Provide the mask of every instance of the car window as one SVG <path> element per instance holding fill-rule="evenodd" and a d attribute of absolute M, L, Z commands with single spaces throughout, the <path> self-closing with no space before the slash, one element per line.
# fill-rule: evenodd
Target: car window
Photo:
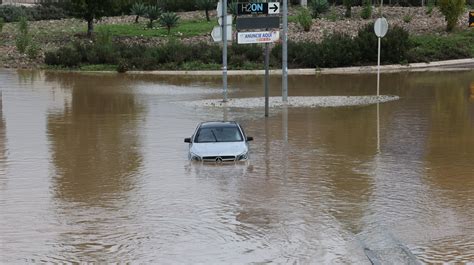
<path fill-rule="evenodd" d="M 242 135 L 237 127 L 217 127 L 213 128 L 201 128 L 197 133 L 195 140 L 195 142 L 199 143 L 210 142 L 233 142 L 242 141 L 243 139 Z"/>

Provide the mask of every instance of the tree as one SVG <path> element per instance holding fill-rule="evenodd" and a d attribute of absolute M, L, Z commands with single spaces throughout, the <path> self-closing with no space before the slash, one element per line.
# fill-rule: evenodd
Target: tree
<path fill-rule="evenodd" d="M 116 2 L 113 0 L 71 0 L 70 7 L 73 16 L 86 20 L 88 24 L 87 36 L 90 38 L 94 30 L 94 20 L 97 20 L 104 16 L 109 12 L 114 9 Z"/>
<path fill-rule="evenodd" d="M 460 16 L 463 14 L 465 6 L 465 0 L 440 0 L 439 3 L 439 8 L 441 12 L 445 17 L 445 19 L 447 22 L 447 31 L 452 31 L 456 25 L 458 21 Z"/>
<path fill-rule="evenodd" d="M 159 18 L 160 18 L 161 13 L 162 13 L 161 9 L 157 6 L 148 6 L 147 9 L 146 13 L 146 17 L 150 20 L 148 24 L 148 28 L 153 28 L 153 22 Z"/>
<path fill-rule="evenodd" d="M 345 17 L 350 18 L 351 16 L 351 8 L 353 4 L 353 0 L 343 0 L 343 5 L 344 5 L 346 9 L 345 13 Z"/>
<path fill-rule="evenodd" d="M 166 27 L 168 31 L 168 36 L 170 33 L 171 28 L 177 26 L 179 20 L 179 16 L 175 13 L 171 12 L 165 12 L 167 13 L 163 13 L 160 18 L 160 24 L 164 27 Z"/>
<path fill-rule="evenodd" d="M 147 8 L 144 4 L 140 2 L 136 2 L 131 8 L 131 14 L 136 16 L 135 23 L 138 23 L 138 18 L 144 16 L 147 12 Z"/>
<path fill-rule="evenodd" d="M 329 4 L 327 0 L 312 0 L 311 3 L 312 14 L 313 18 L 317 18 L 322 14 L 328 11 L 329 7 Z"/>
<path fill-rule="evenodd" d="M 197 7 L 200 9 L 205 10 L 206 17 L 207 21 L 210 21 L 209 12 L 209 10 L 214 9 L 216 6 L 216 0 L 196 0 Z"/>

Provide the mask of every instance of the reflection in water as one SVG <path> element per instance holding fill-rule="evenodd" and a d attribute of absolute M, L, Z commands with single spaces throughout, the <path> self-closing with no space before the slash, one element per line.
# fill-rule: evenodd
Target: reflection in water
<path fill-rule="evenodd" d="M 4 185 L 5 185 L 7 180 L 6 176 L 7 154 L 7 149 L 6 126 L 3 111 L 3 94 L 1 90 L 0 93 L 0 190 L 2 190 Z"/>
<path fill-rule="evenodd" d="M 57 196 L 67 201 L 83 202 L 93 205 L 104 203 L 107 198 L 115 193 L 127 192 L 132 189 L 133 177 L 141 166 L 140 143 L 137 128 L 137 123 L 143 109 L 131 93 L 111 93 L 110 88 L 118 89 L 121 87 L 120 80 L 114 81 L 114 78 L 109 78 L 106 82 L 111 87 L 98 89 L 93 85 L 93 80 L 88 80 L 88 77 L 74 76 L 75 84 L 71 87 L 72 101 L 69 105 L 65 104 L 63 112 L 54 112 L 49 115 L 48 122 L 48 132 L 52 145 L 53 160 L 57 170 L 56 185 Z M 59 82 L 69 83 L 68 78 L 59 78 Z"/>
<path fill-rule="evenodd" d="M 0 71 L 7 85 L 3 88 L 3 107 L 0 140 L 0 154 L 8 167 L 8 184 L 0 188 L 0 263 L 76 262 L 197 263 L 259 263 L 370 264 L 367 252 L 383 261 L 401 264 L 413 261 L 415 257 L 423 262 L 466 262 L 474 260 L 473 164 L 474 158 L 474 105 L 468 95 L 474 72 L 383 74 L 381 94 L 399 95 L 402 100 L 378 105 L 341 108 L 291 108 L 271 111 L 269 118 L 264 118 L 263 109 L 201 108 L 183 106 L 182 101 L 221 97 L 221 78 L 215 78 L 49 73 L 30 75 L 22 72 Z M 187 158 L 187 145 L 182 142 L 202 120 L 238 120 L 255 140 L 250 143 L 251 159 L 247 164 L 226 165 L 190 164 Z M 297 96 L 338 95 L 373 95 L 374 75 L 323 76 L 289 77 L 290 95 Z M 229 77 L 229 97 L 254 97 L 263 95 L 262 77 Z M 271 95 L 279 97 L 281 80 L 273 77 L 270 81 Z"/>
<path fill-rule="evenodd" d="M 65 104 L 63 110 L 51 112 L 48 117 L 48 134 L 51 144 L 52 160 L 56 168 L 53 182 L 55 194 L 62 206 L 58 213 L 61 220 L 73 223 L 75 228 L 61 233 L 62 243 L 72 246 L 63 256 L 79 261 L 86 259 L 103 260 L 103 254 L 107 252 L 114 255 L 127 251 L 129 238 L 134 229 L 123 229 L 115 225 L 118 220 L 125 222 L 134 218 L 133 210 L 128 212 L 124 207 L 128 204 L 127 199 L 134 190 L 142 162 L 141 147 L 138 130 L 139 120 L 143 113 L 143 108 L 132 93 L 127 92 L 122 80 L 112 77 L 102 77 L 100 81 L 106 83 L 99 90 L 94 84 L 96 78 L 77 76 L 47 75 L 49 82 L 58 82 L 70 89 L 72 94 L 71 102 Z"/>
<path fill-rule="evenodd" d="M 450 221 L 444 224 L 444 231 L 450 234 L 463 235 L 463 240 L 456 237 L 448 236 L 444 233 L 439 233 L 436 238 L 425 250 L 428 255 L 424 255 L 427 261 L 434 262 L 433 258 L 429 258 L 429 254 L 437 253 L 443 256 L 442 260 L 446 262 L 455 259 L 461 262 L 472 262 L 474 258 L 474 253 L 468 250 L 474 250 L 474 234 L 471 229 L 474 225 L 474 210 L 472 206 L 474 202 L 473 192 L 474 188 L 474 135 L 474 125 L 472 121 L 474 103 L 468 100 L 469 80 L 453 78 L 448 78 L 443 80 L 436 80 L 441 85 L 433 90 L 437 102 L 431 108 L 432 120 L 427 150 L 426 161 L 427 172 L 426 179 L 427 183 L 443 196 L 443 201 L 439 202 L 448 214 Z M 456 244 L 460 248 L 453 248 Z"/>

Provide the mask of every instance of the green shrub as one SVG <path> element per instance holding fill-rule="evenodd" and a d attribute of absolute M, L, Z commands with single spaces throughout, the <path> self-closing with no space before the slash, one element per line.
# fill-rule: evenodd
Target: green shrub
<path fill-rule="evenodd" d="M 85 53 L 86 55 L 87 62 L 91 64 L 117 64 L 117 58 L 118 54 L 112 42 L 112 34 L 108 31 L 98 31 L 94 44 L 92 46 L 86 47 Z M 81 60 L 84 52 L 84 51 L 82 51 L 78 54 L 81 54 Z M 79 52 L 78 48 L 75 50 Z"/>
<path fill-rule="evenodd" d="M 428 0 L 427 2 L 426 9 L 425 13 L 430 16 L 431 16 L 433 10 L 435 5 L 435 0 Z"/>
<path fill-rule="evenodd" d="M 371 0 L 363 0 L 363 7 L 360 14 L 361 18 L 365 19 L 369 19 L 372 15 L 372 9 Z"/>
<path fill-rule="evenodd" d="M 195 0 L 161 0 L 157 2 L 159 2 L 160 6 L 164 11 L 168 12 L 189 11 L 193 11 L 197 10 Z M 156 2 L 156 0 L 152 1 Z"/>
<path fill-rule="evenodd" d="M 204 42 L 201 43 L 197 43 L 188 45 L 190 46 L 186 49 L 188 49 L 192 57 L 191 61 L 192 60 L 195 61 L 199 61 L 205 63 L 214 64 L 223 62 L 222 61 L 222 52 L 220 48 L 217 44 L 208 44 Z M 243 46 L 245 45 L 240 45 Z"/>
<path fill-rule="evenodd" d="M 5 24 L 5 22 L 3 17 L 0 17 L 0 34 L 2 32 L 4 24 Z"/>
<path fill-rule="evenodd" d="M 18 35 L 15 41 L 16 47 L 19 53 L 25 53 L 28 46 L 30 42 L 30 37 L 27 35 Z"/>
<path fill-rule="evenodd" d="M 407 14 L 403 16 L 403 21 L 406 23 L 410 23 L 412 20 L 413 16 L 411 14 Z"/>
<path fill-rule="evenodd" d="M 361 62 L 364 64 L 375 62 L 377 61 L 377 50 L 378 42 L 377 37 L 374 33 L 373 28 L 374 23 L 370 23 L 360 30 L 354 40 L 355 40 L 358 46 L 359 52 L 360 50 Z M 383 47 L 382 52 L 386 49 Z M 390 28 L 388 32 L 392 32 Z"/>
<path fill-rule="evenodd" d="M 288 48 L 289 52 L 288 53 L 291 58 L 288 63 L 291 67 L 302 68 L 313 68 L 324 67 L 324 58 L 322 46 L 320 44 L 309 42 L 301 42 L 299 43 L 289 43 Z"/>
<path fill-rule="evenodd" d="M 326 38 L 322 41 L 320 45 L 322 50 L 323 57 L 324 67 L 335 67 L 348 66 L 353 65 L 359 62 L 360 54 L 356 42 L 352 40 L 352 38 L 346 34 L 336 33 Z"/>
<path fill-rule="evenodd" d="M 392 63 L 397 64 L 404 61 L 407 61 L 407 54 L 412 46 L 410 40 L 408 31 L 399 26 L 395 26 L 389 30 L 384 38 L 382 38 L 381 45 L 383 45 L 383 50 L 380 54 L 384 56 L 383 62 L 388 63 Z M 372 34 L 373 32 L 373 25 L 372 27 Z"/>
<path fill-rule="evenodd" d="M 259 62 L 263 62 L 264 58 L 263 57 L 263 49 L 261 45 L 252 44 L 240 45 L 234 42 L 230 47 L 229 52 L 229 63 L 240 67 L 243 66 L 246 61 Z"/>
<path fill-rule="evenodd" d="M 310 6 L 312 10 L 312 14 L 313 18 L 317 18 L 322 14 L 328 11 L 329 7 L 329 4 L 327 0 L 311 0 Z"/>
<path fill-rule="evenodd" d="M 445 19 L 447 22 L 447 26 L 446 30 L 448 31 L 452 31 L 455 27 L 458 21 L 458 20 L 463 13 L 465 8 L 465 5 L 466 1 L 464 0 L 439 0 L 439 8 L 441 12 L 445 17 Z"/>
<path fill-rule="evenodd" d="M 148 48 L 144 46 L 140 45 L 131 45 L 131 46 L 123 44 L 120 44 L 116 46 L 118 52 L 121 58 L 125 59 L 129 61 L 130 61 L 135 58 L 139 58 L 144 57 L 145 52 Z"/>
<path fill-rule="evenodd" d="M 119 60 L 117 67 L 117 72 L 120 73 L 125 73 L 129 70 L 129 66 L 126 60 L 120 59 L 122 60 Z"/>
<path fill-rule="evenodd" d="M 344 5 L 346 9 L 345 13 L 345 17 L 350 18 L 351 16 L 351 8 L 353 4 L 353 0 L 343 0 L 343 5 Z"/>
<path fill-rule="evenodd" d="M 52 52 L 46 52 L 45 55 L 45 63 L 48 65 L 55 65 L 69 67 L 77 67 L 81 62 L 81 55 L 72 47 L 62 47 L 57 50 L 58 51 Z"/>
<path fill-rule="evenodd" d="M 68 17 L 65 10 L 61 8 L 54 6 L 45 6 L 39 5 L 31 8 L 27 8 L 30 17 L 28 18 L 31 20 L 36 20 L 34 21 L 43 20 L 59 20 Z"/>
<path fill-rule="evenodd" d="M 31 41 L 30 45 L 27 47 L 26 52 L 27 56 L 31 59 L 36 59 L 38 57 L 40 50 L 40 49 L 37 42 L 35 41 Z"/>
<path fill-rule="evenodd" d="M 94 45 L 88 42 L 76 41 L 74 42 L 73 42 L 72 46 L 79 55 L 80 57 L 80 61 L 86 63 L 87 61 L 88 53 L 92 47 Z"/>
<path fill-rule="evenodd" d="M 312 42 L 298 42 L 288 41 L 288 66 L 291 68 L 312 68 L 323 67 L 323 56 L 321 47 L 318 43 Z M 273 67 L 281 68 L 281 64 L 282 60 L 281 53 L 282 49 L 281 44 L 277 44 L 272 50 L 271 53 L 270 62 Z"/>
<path fill-rule="evenodd" d="M 312 19 L 310 11 L 306 8 L 302 7 L 298 9 L 297 14 L 297 18 L 296 18 L 298 23 L 303 29 L 306 32 L 310 31 L 312 24 Z"/>
<path fill-rule="evenodd" d="M 179 17 L 176 13 L 170 12 L 165 12 L 167 13 L 163 13 L 160 17 L 160 23 L 162 26 L 167 28 L 168 34 L 169 36 L 172 27 L 176 27 L 178 25 Z"/>
<path fill-rule="evenodd" d="M 26 17 L 27 15 L 26 8 L 9 5 L 1 5 L 0 8 L 0 17 L 2 17 L 3 18 L 5 22 L 15 22 L 19 21 L 21 17 Z"/>
<path fill-rule="evenodd" d="M 25 53 L 28 46 L 30 42 L 31 38 L 28 31 L 28 23 L 25 17 L 22 17 L 18 25 L 18 34 L 15 41 L 17 50 L 21 53 Z"/>
<path fill-rule="evenodd" d="M 328 19 L 333 22 L 337 21 L 339 18 L 339 17 L 336 10 L 335 6 L 334 6 L 330 8 L 330 11 L 328 15 L 327 14 L 327 19 Z"/>
<path fill-rule="evenodd" d="M 0 16 L 7 22 L 15 22 L 20 21 L 21 17 L 25 17 L 29 20 L 43 20 L 62 19 L 67 17 L 66 11 L 64 9 L 54 6 L 46 6 L 40 5 L 33 7 L 29 7 L 6 5 L 0 7 Z"/>
<path fill-rule="evenodd" d="M 398 63 L 407 60 L 407 54 L 411 46 L 409 38 L 409 33 L 401 27 L 395 26 L 389 29 L 385 37 L 381 41 L 381 59 L 382 63 Z M 357 44 L 360 54 L 360 61 L 364 64 L 377 62 L 377 45 L 378 41 L 376 36 L 373 31 L 374 24 L 370 23 L 358 32 L 358 34 L 354 40 Z"/>
<path fill-rule="evenodd" d="M 153 59 L 155 64 L 158 65 L 164 64 L 172 62 L 176 63 L 176 65 L 180 65 L 188 59 L 189 60 L 192 55 L 190 55 L 190 50 L 187 49 L 187 46 L 175 40 L 170 40 L 165 44 L 149 49 L 149 55 Z"/>
<path fill-rule="evenodd" d="M 451 36 L 414 36 L 412 39 L 412 44 L 413 48 L 408 52 L 408 58 L 410 62 L 426 62 L 443 60 L 467 58 L 471 58 L 474 56 L 474 52 L 470 50 L 469 45 L 464 44 L 473 40 L 474 34 L 469 38 L 454 38 Z"/>

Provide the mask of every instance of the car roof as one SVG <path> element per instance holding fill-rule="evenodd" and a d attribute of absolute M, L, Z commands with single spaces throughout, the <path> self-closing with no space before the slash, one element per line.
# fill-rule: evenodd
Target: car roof
<path fill-rule="evenodd" d="M 212 121 L 208 122 L 205 122 L 201 123 L 199 127 L 202 128 L 210 128 L 227 127 L 238 127 L 238 123 L 234 121 Z"/>

